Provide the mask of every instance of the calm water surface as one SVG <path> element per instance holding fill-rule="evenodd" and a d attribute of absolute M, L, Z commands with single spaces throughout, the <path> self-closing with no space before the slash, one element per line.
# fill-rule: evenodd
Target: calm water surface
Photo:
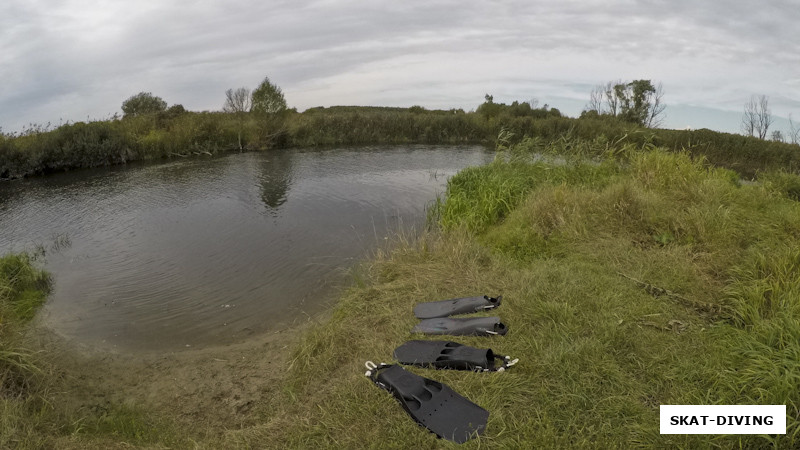
<path fill-rule="evenodd" d="M 54 275 L 54 291 L 42 312 L 43 324 L 77 343 L 117 350 L 174 350 L 229 343 L 290 325 L 320 312 L 345 277 L 345 270 L 399 229 L 420 229 L 424 226 L 426 209 L 438 193 L 444 193 L 447 178 L 464 167 L 485 164 L 494 156 L 481 147 L 430 147 L 424 146 L 233 154 L 215 159 L 199 159 L 113 169 L 72 172 L 35 179 L 0 183 L 0 253 L 29 249 L 40 243 L 47 248 L 46 267 Z"/>

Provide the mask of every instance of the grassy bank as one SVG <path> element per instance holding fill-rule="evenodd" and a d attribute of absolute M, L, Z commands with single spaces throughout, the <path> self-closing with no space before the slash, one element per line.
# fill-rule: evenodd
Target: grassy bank
<path fill-rule="evenodd" d="M 507 373 L 481 374 L 447 371 L 413 370 L 446 383 L 491 412 L 487 434 L 465 448 L 610 448 L 649 447 L 796 448 L 800 443 L 800 252 L 800 206 L 786 187 L 798 183 L 796 175 L 767 176 L 761 185 L 739 185 L 735 172 L 712 168 L 685 155 L 631 145 L 611 148 L 614 159 L 597 164 L 570 158 L 565 166 L 526 161 L 526 148 L 511 148 L 516 157 L 463 171 L 450 181 L 447 200 L 437 210 L 442 230 L 379 257 L 356 276 L 360 283 L 345 294 L 328 321 L 314 328 L 298 347 L 282 393 L 262 403 L 263 425 L 228 434 L 228 444 L 298 448 L 413 448 L 456 447 L 419 428 L 387 393 L 377 389 L 363 376 L 365 360 L 391 362 L 392 349 L 407 340 L 416 321 L 410 311 L 416 302 L 485 293 L 505 295 L 498 313 L 511 330 L 500 338 L 457 338 L 459 342 L 486 347 L 522 360 Z M 660 404 L 787 404 L 786 436 L 741 436 L 659 435 Z"/>
<path fill-rule="evenodd" d="M 615 142 L 621 139 L 641 145 L 650 144 L 674 151 L 687 151 L 695 157 L 704 157 L 712 164 L 733 169 L 750 178 L 760 171 L 781 169 L 796 173 L 800 167 L 800 146 L 707 130 L 688 131 L 648 129 L 607 117 L 586 117 L 577 119 L 564 117 L 555 109 L 533 109 L 510 105 L 484 103 L 474 112 L 459 110 L 427 110 L 418 106 L 409 108 L 349 107 L 312 108 L 302 113 L 291 111 L 273 115 L 235 114 L 170 110 L 155 114 L 57 126 L 32 126 L 17 135 L 0 135 L 0 179 L 11 179 L 81 168 L 122 164 L 133 161 L 196 157 L 232 151 L 303 147 L 378 144 L 430 144 L 493 143 L 502 129 L 509 132 L 513 143 L 529 138 L 548 142 L 563 138 Z"/>

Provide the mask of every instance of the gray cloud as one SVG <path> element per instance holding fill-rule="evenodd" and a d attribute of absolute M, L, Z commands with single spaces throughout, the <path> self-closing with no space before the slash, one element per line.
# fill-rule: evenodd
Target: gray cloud
<path fill-rule="evenodd" d="M 678 114 L 690 107 L 738 112 L 751 93 L 770 94 L 775 114 L 800 113 L 800 48 L 791 45 L 800 10 L 789 1 L 762 2 L 677 0 L 673 1 L 436 1 L 392 2 L 385 5 L 350 0 L 249 2 L 193 1 L 162 2 L 154 0 L 106 5 L 81 0 L 28 2 L 13 0 L 0 6 L 0 124 L 7 132 L 27 123 L 104 117 L 118 110 L 124 99 L 140 91 L 148 91 L 194 110 L 219 109 L 227 87 L 254 86 L 266 75 L 283 88 L 290 104 L 301 109 L 317 105 L 350 104 L 413 105 L 474 108 L 489 91 L 501 102 L 536 97 L 571 114 L 578 114 L 593 85 L 613 79 L 648 78 L 664 82 L 667 103 L 675 105 Z"/>

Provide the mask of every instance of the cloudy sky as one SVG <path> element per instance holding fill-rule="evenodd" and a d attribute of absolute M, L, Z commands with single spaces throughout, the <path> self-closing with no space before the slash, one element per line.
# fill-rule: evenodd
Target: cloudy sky
<path fill-rule="evenodd" d="M 488 92 L 499 102 L 536 99 L 574 117 L 581 113 L 593 86 L 611 80 L 649 79 L 664 84 L 667 128 L 702 127 L 738 132 L 743 106 L 752 94 L 767 94 L 774 116 L 786 118 L 791 112 L 800 123 L 800 8 L 796 0 L 532 0 L 320 1 L 122 0 L 2 0 L 0 7 L 0 126 L 4 132 L 20 131 L 25 124 L 103 119 L 119 111 L 123 100 L 143 90 L 191 110 L 220 110 L 227 88 L 254 87 L 266 76 L 283 89 L 288 104 L 302 110 L 310 107 L 338 105 L 424 106 L 430 108 L 476 108 Z M 785 120 L 778 119 L 775 126 L 785 128 Z"/>

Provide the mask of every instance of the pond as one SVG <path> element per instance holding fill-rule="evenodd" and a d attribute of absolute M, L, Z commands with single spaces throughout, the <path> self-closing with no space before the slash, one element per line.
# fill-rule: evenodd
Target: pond
<path fill-rule="evenodd" d="M 170 351 L 226 344 L 291 327 L 323 311 L 347 277 L 347 270 L 399 231 L 414 232 L 425 227 L 427 207 L 445 190 L 447 178 L 463 168 L 490 162 L 494 154 L 479 146 L 412 146 L 309 150 L 281 150 L 73 172 L 0 184 L 0 253 L 45 248 L 45 268 L 53 274 L 54 290 L 40 315 L 42 325 L 75 343 L 113 351 Z"/>

